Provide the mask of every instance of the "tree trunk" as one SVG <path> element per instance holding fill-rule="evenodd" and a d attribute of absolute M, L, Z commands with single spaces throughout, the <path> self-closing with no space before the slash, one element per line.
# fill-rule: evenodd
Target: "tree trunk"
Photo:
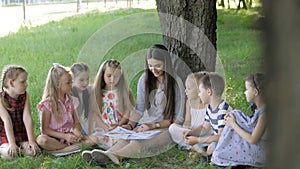
<path fill-rule="evenodd" d="M 192 72 L 203 70 L 214 71 L 216 62 L 216 27 L 217 16 L 216 5 L 216 0 L 156 0 L 164 40 L 165 45 L 173 54 L 177 56 L 190 68 Z M 186 69 L 181 63 L 177 68 Z M 176 72 L 181 72 L 185 70 L 181 70 Z"/>
<path fill-rule="evenodd" d="M 267 110 L 269 122 L 270 137 L 269 140 L 271 145 L 269 151 L 268 168 L 273 169 L 296 169 L 300 168 L 300 158 L 299 154 L 300 150 L 299 143 L 300 134 L 299 129 L 299 123 L 300 115 L 299 111 L 300 81 L 299 75 L 300 69 L 300 58 L 299 56 L 300 50 L 299 46 L 300 42 L 300 20 L 299 9 L 300 7 L 299 0 L 292 0 L 283 2 L 279 0 L 273 0 L 271 1 L 265 0 L 264 7 L 266 13 L 265 32 L 266 43 L 265 54 L 265 61 L 267 69 L 268 84 L 266 88 L 267 90 Z"/>

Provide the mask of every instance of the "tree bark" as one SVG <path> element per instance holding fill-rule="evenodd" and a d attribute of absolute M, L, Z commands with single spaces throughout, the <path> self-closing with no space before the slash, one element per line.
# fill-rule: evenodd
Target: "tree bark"
<path fill-rule="evenodd" d="M 300 69 L 300 60 L 299 56 L 300 50 L 299 46 L 300 42 L 300 20 L 299 9 L 300 7 L 299 0 L 292 0 L 283 2 L 279 0 L 266 1 L 263 5 L 266 13 L 265 32 L 266 45 L 265 52 L 265 58 L 267 77 L 267 106 L 267 110 L 269 122 L 269 136 L 270 146 L 268 158 L 268 168 L 273 169 L 280 169 L 284 168 L 289 169 L 296 169 L 300 168 L 300 158 L 299 154 L 300 150 L 299 143 L 300 134 L 299 129 L 299 123 L 300 115 L 299 111 L 300 81 L 299 75 Z"/>
<path fill-rule="evenodd" d="M 156 0 L 163 36 L 165 46 L 175 55 L 179 57 L 191 70 L 189 70 L 193 72 L 202 70 L 213 71 L 215 70 L 216 58 L 216 25 L 217 17 L 216 4 L 216 0 Z M 187 68 L 182 65 L 179 66 L 182 70 Z M 183 70 L 179 71 L 176 72 L 185 71 Z"/>

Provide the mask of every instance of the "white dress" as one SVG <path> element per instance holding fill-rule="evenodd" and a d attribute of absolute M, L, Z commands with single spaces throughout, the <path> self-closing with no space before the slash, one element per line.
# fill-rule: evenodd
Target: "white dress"
<path fill-rule="evenodd" d="M 169 130 L 171 136 L 173 141 L 179 145 L 179 147 L 181 147 L 185 149 L 191 149 L 192 147 L 192 146 L 185 143 L 184 144 L 183 133 L 185 131 L 189 131 L 192 129 L 196 128 L 201 125 L 203 124 L 205 115 L 206 113 L 206 108 L 200 109 L 198 109 L 190 108 L 191 120 L 191 127 L 190 129 L 186 128 L 184 128 L 180 125 L 174 123 L 170 125 Z"/>

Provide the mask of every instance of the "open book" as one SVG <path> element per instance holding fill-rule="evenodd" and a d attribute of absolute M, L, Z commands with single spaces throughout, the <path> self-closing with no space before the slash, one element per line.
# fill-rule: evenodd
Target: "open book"
<path fill-rule="evenodd" d="M 110 137 L 113 138 L 123 139 L 127 140 L 140 139 L 148 139 L 152 138 L 157 135 L 163 132 L 159 130 L 152 130 L 141 132 L 137 132 L 130 130 L 128 130 L 119 126 L 114 129 L 105 134 L 105 135 Z"/>

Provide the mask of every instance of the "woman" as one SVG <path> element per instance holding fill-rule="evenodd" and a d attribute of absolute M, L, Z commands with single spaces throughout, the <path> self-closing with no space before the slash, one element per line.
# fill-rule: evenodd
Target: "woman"
<path fill-rule="evenodd" d="M 144 74 L 140 77 L 137 90 L 137 101 L 136 112 L 131 115 L 128 123 L 122 126 L 122 127 L 139 132 L 150 130 L 162 130 L 163 132 L 152 139 L 144 140 L 121 140 L 112 147 L 106 151 L 98 150 L 97 149 L 90 152 L 86 152 L 82 154 L 84 159 L 88 161 L 92 159 L 102 164 L 106 164 L 112 162 L 119 165 L 119 159 L 124 157 L 131 158 L 141 158 L 155 155 L 165 151 L 169 148 L 172 141 L 167 129 L 171 123 L 182 123 L 184 119 L 183 116 L 185 94 L 180 94 L 178 86 L 175 80 L 177 78 L 172 67 L 170 55 L 166 48 L 162 45 L 154 45 L 147 51 L 145 71 Z"/>

